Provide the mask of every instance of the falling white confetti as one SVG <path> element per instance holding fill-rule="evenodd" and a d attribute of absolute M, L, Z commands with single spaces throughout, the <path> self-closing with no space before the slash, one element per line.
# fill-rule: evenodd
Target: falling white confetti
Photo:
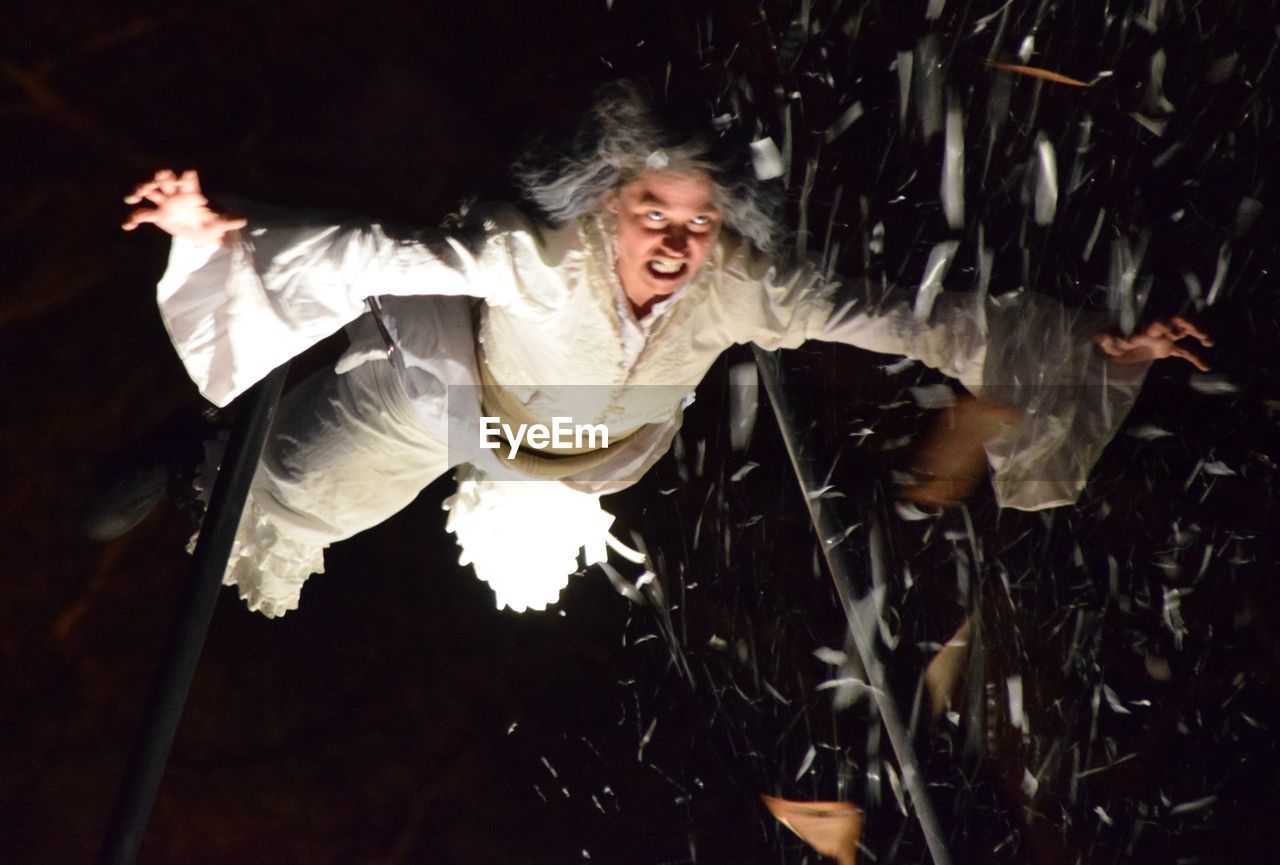
<path fill-rule="evenodd" d="M 963 228 L 965 216 L 964 191 L 965 178 L 964 167 L 964 143 L 963 138 L 964 120 L 959 101 L 953 93 L 948 95 L 948 102 L 944 142 L 944 158 L 940 192 L 944 214 L 950 227 L 955 230 Z"/>
<path fill-rule="evenodd" d="M 1102 691 L 1107 703 L 1112 710 L 1117 713 L 1127 715 L 1132 714 L 1130 710 L 1124 706 L 1119 697 L 1113 689 L 1103 683 Z"/>
<path fill-rule="evenodd" d="M 1157 426 L 1148 423 L 1146 424 L 1140 424 L 1126 431 L 1127 436 L 1146 441 L 1172 437 L 1173 433 Z"/>
<path fill-rule="evenodd" d="M 827 647 L 820 647 L 814 650 L 813 654 L 816 658 L 824 663 L 835 666 L 840 666 L 848 661 L 848 657 L 845 652 Z"/>
<path fill-rule="evenodd" d="M 1144 233 L 1132 248 L 1124 236 L 1118 236 L 1112 241 L 1108 290 L 1108 307 L 1121 331 L 1127 335 L 1133 332 L 1141 305 L 1135 292 L 1135 282 L 1146 250 L 1147 238 Z"/>
<path fill-rule="evenodd" d="M 1220 247 L 1214 277 L 1205 302 L 1209 307 L 1214 304 L 1225 281 L 1227 271 L 1230 264 L 1232 255 L 1230 247 L 1225 241 Z"/>
<path fill-rule="evenodd" d="M 943 77 L 938 35 L 929 33 L 918 42 L 916 50 L 917 60 L 914 78 L 916 85 L 916 106 L 922 132 L 926 140 L 932 139 L 943 127 L 942 89 Z"/>
<path fill-rule="evenodd" d="M 1053 221 L 1058 199 L 1058 185 L 1056 161 L 1052 144 L 1042 131 L 1037 136 L 1036 142 L 1037 162 L 1036 186 L 1034 197 L 1034 217 L 1037 225 L 1046 226 Z"/>
<path fill-rule="evenodd" d="M 864 114 L 864 110 L 860 101 L 856 101 L 843 111 L 825 134 L 826 141 L 831 142 L 840 136 Z"/>
<path fill-rule="evenodd" d="M 641 738 L 637 753 L 637 762 L 643 762 L 643 752 L 652 739 L 658 720 L 656 715 L 649 724 Z"/>
<path fill-rule="evenodd" d="M 1159 49 L 1151 57 L 1149 68 L 1149 78 L 1148 87 L 1143 100 L 1144 109 L 1149 113 L 1160 114 L 1169 114 L 1175 111 L 1175 106 L 1166 98 L 1163 92 L 1163 79 L 1167 64 L 1167 59 L 1164 49 Z"/>
<path fill-rule="evenodd" d="M 911 368 L 916 365 L 917 361 L 912 358 L 905 358 L 880 367 L 886 374 L 892 376 Z"/>
<path fill-rule="evenodd" d="M 816 690 L 821 691 L 839 688 L 851 688 L 856 690 L 860 693 L 871 692 L 875 690 L 869 686 L 860 678 L 848 676 L 824 681 L 816 686 Z"/>
<path fill-rule="evenodd" d="M 935 384 L 933 385 L 909 388 L 910 392 L 917 405 L 924 409 L 930 410 L 946 408 L 954 404 L 956 397 L 954 390 L 948 384 Z"/>
<path fill-rule="evenodd" d="M 1241 387 L 1223 376 L 1214 374 L 1193 373 L 1190 378 L 1189 385 L 1196 392 L 1208 395 L 1222 395 L 1240 392 Z"/>
<path fill-rule="evenodd" d="M 812 745 L 810 745 L 806 754 L 802 761 L 793 781 L 798 781 L 810 770 L 816 757 L 816 748 Z"/>
<path fill-rule="evenodd" d="M 1205 809 L 1214 804 L 1218 800 L 1218 795 L 1210 795 L 1199 799 L 1179 804 L 1172 807 L 1169 812 L 1169 816 L 1177 816 L 1183 814 L 1191 813 Z"/>
<path fill-rule="evenodd" d="M 917 292 L 914 309 L 915 318 L 919 321 L 928 321 L 937 297 L 942 289 L 942 283 L 951 262 L 959 246 L 959 241 L 945 241 L 937 244 L 931 249 L 923 278 Z"/>
<path fill-rule="evenodd" d="M 731 447 L 738 452 L 744 451 L 748 446 L 757 417 L 759 402 L 759 382 L 757 366 L 753 363 L 740 363 L 732 366 L 729 371 L 729 427 Z"/>
<path fill-rule="evenodd" d="M 1106 208 L 1100 208 L 1090 235 L 1082 252 L 1082 260 L 1086 262 L 1090 260 L 1092 253 L 1100 234 L 1106 215 Z"/>
<path fill-rule="evenodd" d="M 785 173 L 785 164 L 777 146 L 771 138 L 763 138 L 750 143 L 752 165 L 756 178 L 760 180 L 768 180 L 780 177 Z"/>
<path fill-rule="evenodd" d="M 898 516 L 905 521 L 912 522 L 924 520 L 933 518 L 939 515 L 938 513 L 931 513 L 923 511 L 913 503 L 899 500 L 894 502 L 894 509 Z"/>
<path fill-rule="evenodd" d="M 897 55 L 895 64 L 899 88 L 899 112 L 900 128 L 905 129 L 909 110 L 914 58 L 912 52 L 906 51 L 899 51 Z"/>
<path fill-rule="evenodd" d="M 1011 725 L 1017 729 L 1027 732 L 1028 727 L 1023 705 L 1023 684 L 1021 675 L 1014 675 L 1007 678 L 1006 682 L 1007 694 Z"/>

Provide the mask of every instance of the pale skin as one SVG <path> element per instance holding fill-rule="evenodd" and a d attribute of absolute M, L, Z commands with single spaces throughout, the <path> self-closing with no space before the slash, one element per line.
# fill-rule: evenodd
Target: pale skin
<path fill-rule="evenodd" d="M 210 208 L 207 198 L 202 194 L 197 172 L 189 170 L 179 175 L 167 168 L 157 172 L 152 179 L 139 185 L 124 200 L 126 204 L 141 205 L 132 210 L 121 228 L 129 232 L 144 224 L 152 224 L 176 238 L 182 238 L 198 244 L 222 244 L 229 232 L 245 227 L 246 220 L 219 213 Z M 144 201 L 154 206 L 142 205 Z"/>
<path fill-rule="evenodd" d="M 634 313 L 639 317 L 647 316 L 654 303 L 673 294 L 697 275 L 713 249 L 722 225 L 722 216 L 713 203 L 714 185 L 705 173 L 689 174 L 666 170 L 646 172 L 613 192 L 605 201 L 605 208 L 616 216 L 618 226 L 616 272 Z"/>
<path fill-rule="evenodd" d="M 647 171 L 608 195 L 603 206 L 616 217 L 618 226 L 615 271 L 636 318 L 646 317 L 655 303 L 674 294 L 696 276 L 708 259 L 723 225 L 723 216 L 713 203 L 714 183 L 704 172 L 689 173 L 665 170 Z M 124 201 L 135 206 L 122 226 L 127 231 L 149 223 L 173 236 L 199 244 L 224 244 L 229 233 L 244 227 L 247 220 L 214 211 L 202 192 L 197 172 L 164 169 L 137 187 Z M 966 496 L 985 466 L 981 444 L 1008 419 L 1009 408 L 977 401 L 959 407 L 960 413 L 936 433 L 923 451 L 919 464 L 931 466 L 926 473 L 938 477 L 963 478 L 965 482 L 924 483 L 905 492 L 904 497 L 924 505 L 946 505 Z M 1140 364 L 1171 357 L 1183 359 L 1202 371 L 1210 369 L 1190 346 L 1212 347 L 1213 341 L 1186 318 L 1175 316 L 1154 322 L 1130 337 L 1105 332 L 1094 339 L 1099 349 L 1119 364 Z"/>
<path fill-rule="evenodd" d="M 1210 371 L 1208 365 L 1191 350 L 1178 342 L 1189 338 L 1204 347 L 1212 347 L 1213 340 L 1182 316 L 1174 316 L 1168 319 L 1157 320 L 1140 332 L 1127 337 L 1111 333 L 1102 333 L 1094 340 L 1102 351 L 1119 363 L 1138 363 L 1171 357 L 1180 358 L 1189 362 L 1202 372 Z"/>

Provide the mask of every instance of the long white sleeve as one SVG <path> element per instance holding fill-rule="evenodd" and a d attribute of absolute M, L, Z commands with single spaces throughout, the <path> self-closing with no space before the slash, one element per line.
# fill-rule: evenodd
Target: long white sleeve
<path fill-rule="evenodd" d="M 512 282 L 483 278 L 487 257 L 500 259 L 509 249 L 497 236 L 485 239 L 478 256 L 457 239 L 437 234 L 403 241 L 392 237 L 377 224 L 304 225 L 251 224 L 247 230 L 233 234 L 225 247 L 198 247 L 181 240 L 174 240 L 168 268 L 156 291 L 162 317 L 177 352 L 204 397 L 223 406 L 271 371 L 363 313 L 365 298 L 374 295 L 474 295 L 499 304 L 511 302 Z"/>
<path fill-rule="evenodd" d="M 931 315 L 921 318 L 914 313 L 915 292 L 904 289 L 881 287 L 859 282 L 843 284 L 827 280 L 813 265 L 783 268 L 738 240 L 726 250 L 721 268 L 726 284 L 718 297 L 736 342 L 752 342 L 766 349 L 793 348 L 810 339 L 843 343 L 873 351 L 913 357 L 969 386 L 979 386 L 986 338 L 983 324 L 968 295 L 944 292 L 936 298 Z"/>
<path fill-rule="evenodd" d="M 753 304 L 740 303 L 750 340 L 767 348 L 792 347 L 807 339 L 839 342 L 878 352 L 912 357 L 960 381 L 970 391 L 1021 411 L 1021 420 L 987 446 L 997 500 L 1003 506 L 1032 510 L 1073 503 L 1083 489 L 1091 468 L 1120 427 L 1140 391 L 1148 365 L 1117 366 L 1096 348 L 1094 338 L 1108 324 L 1101 314 L 1067 308 L 1046 297 L 1024 291 L 984 302 L 973 294 L 938 292 L 926 316 L 918 313 L 915 291 L 858 284 L 826 285 L 812 267 L 783 272 L 742 254 L 728 266 L 740 292 L 749 280 L 757 281 Z"/>
<path fill-rule="evenodd" d="M 922 318 L 914 311 L 914 293 L 904 289 L 894 288 L 886 290 L 871 289 L 844 297 L 832 305 L 825 319 L 814 315 L 810 337 L 821 341 L 838 342 L 877 352 L 911 357 L 959 381 L 973 392 L 983 385 L 983 368 L 987 345 L 987 332 L 983 311 L 976 306 L 974 296 L 952 292 L 942 292 L 934 302 L 931 314 Z"/>
<path fill-rule="evenodd" d="M 1029 511 L 1074 503 L 1084 488 L 1091 469 L 1136 402 L 1150 364 L 1118 365 L 1097 348 L 1094 339 L 1109 323 L 1101 313 L 1069 309 L 1042 295 L 1022 292 L 993 300 L 985 309 L 989 330 L 983 366 L 982 395 L 1021 410 L 1021 420 L 985 446 L 999 504 Z"/>
<path fill-rule="evenodd" d="M 1136 401 L 1148 365 L 1121 366 L 1110 361 L 1093 343 L 1107 323 L 1101 314 L 1067 308 L 1044 296 L 1022 292 L 983 303 L 974 295 L 945 292 L 939 294 L 927 319 L 916 317 L 908 295 L 900 290 L 888 294 L 880 304 L 855 299 L 838 304 L 815 338 L 913 357 L 960 381 L 970 391 L 1021 411 L 1020 420 L 986 445 L 996 497 L 1001 506 L 1035 510 L 1074 503 L 1082 491 L 1092 467 Z"/>

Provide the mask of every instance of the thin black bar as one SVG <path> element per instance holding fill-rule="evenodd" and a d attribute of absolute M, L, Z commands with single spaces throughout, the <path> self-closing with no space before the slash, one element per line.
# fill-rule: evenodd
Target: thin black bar
<path fill-rule="evenodd" d="M 289 368 L 286 362 L 244 395 L 212 492 L 209 506 L 187 573 L 185 585 L 145 710 L 132 755 L 115 801 L 98 861 L 99 865 L 131 865 L 135 863 L 209 629 L 223 577 L 245 502 Z"/>
<path fill-rule="evenodd" d="M 821 497 L 810 494 L 819 488 L 814 470 L 815 458 L 805 436 L 799 431 L 808 428 L 800 421 L 799 410 L 789 398 L 784 387 L 780 355 L 753 346 L 757 365 L 815 529 L 826 562 L 847 617 L 850 632 L 866 673 L 870 690 L 901 771 L 914 813 L 922 828 L 925 840 L 935 865 L 951 865 L 951 859 L 942 829 L 918 765 L 912 743 L 877 659 L 873 633 L 868 632 L 864 618 L 858 612 L 859 601 L 850 575 L 856 571 L 844 544 L 831 540 L 844 538 L 843 527 Z"/>

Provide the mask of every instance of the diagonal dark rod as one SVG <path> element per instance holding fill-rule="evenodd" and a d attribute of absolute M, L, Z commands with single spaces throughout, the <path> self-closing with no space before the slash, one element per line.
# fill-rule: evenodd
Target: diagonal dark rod
<path fill-rule="evenodd" d="M 245 395 L 214 485 L 208 510 L 198 538 L 176 614 L 146 707 L 131 759 L 115 801 L 98 861 L 99 865 L 134 865 L 214 612 L 217 597 L 250 486 L 287 373 L 287 363 L 278 368 Z"/>
<path fill-rule="evenodd" d="M 829 571 L 845 612 L 852 637 L 866 673 L 870 690 L 901 771 L 914 813 L 922 828 L 925 840 L 935 865 L 952 865 L 942 829 L 925 785 L 910 738 L 877 660 L 873 635 L 867 630 L 868 619 L 858 611 L 869 599 L 855 597 L 850 575 L 854 569 L 843 544 L 832 540 L 844 538 L 843 527 L 821 497 L 810 494 L 819 488 L 814 471 L 814 455 L 801 431 L 804 427 L 798 420 L 798 411 L 785 392 L 781 362 L 778 353 L 753 347 L 758 368 L 804 497 Z"/>

